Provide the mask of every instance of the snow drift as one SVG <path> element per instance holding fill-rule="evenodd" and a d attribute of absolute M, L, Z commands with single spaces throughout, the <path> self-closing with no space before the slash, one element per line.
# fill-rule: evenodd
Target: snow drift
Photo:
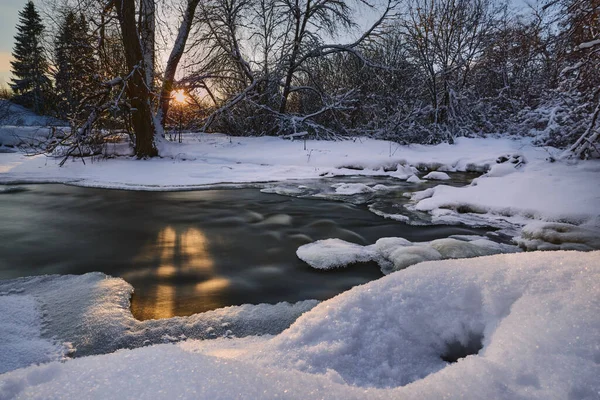
<path fill-rule="evenodd" d="M 600 294 L 600 252 L 581 253 L 561 251 L 500 255 L 472 259 L 426 262 L 358 287 L 320 304 L 300 317 L 291 327 L 275 337 L 189 341 L 176 345 L 161 345 L 21 369 L 0 376 L 0 398 L 133 398 L 296 399 L 430 399 L 453 398 L 488 399 L 492 398 L 533 399 L 594 399 L 600 390 L 600 351 L 598 347 Z M 443 360 L 456 348 L 467 350 L 455 364 Z"/>

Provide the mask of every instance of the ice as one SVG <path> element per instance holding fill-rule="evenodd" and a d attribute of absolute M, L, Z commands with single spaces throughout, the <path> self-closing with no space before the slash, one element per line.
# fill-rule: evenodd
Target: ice
<path fill-rule="evenodd" d="M 335 189 L 335 194 L 346 195 L 351 195 L 363 193 L 372 193 L 376 191 L 376 190 L 364 184 L 360 183 L 340 183 L 332 185 Z"/>
<path fill-rule="evenodd" d="M 432 171 L 423 177 L 423 179 L 436 180 L 448 180 L 451 178 L 450 177 L 447 173 L 443 172 L 436 171 Z"/>
<path fill-rule="evenodd" d="M 371 261 L 376 255 L 366 247 L 339 239 L 326 239 L 307 244 L 299 247 L 297 251 L 297 256 L 314 268 L 319 269 L 329 269 L 343 267 L 353 263 L 366 262 Z"/>
<path fill-rule="evenodd" d="M 392 214 L 384 212 L 376 208 L 377 207 L 373 204 L 369 204 L 368 207 L 369 211 L 370 211 L 375 214 L 384 218 L 404 222 L 409 222 L 410 218 L 404 215 L 400 214 Z"/>
<path fill-rule="evenodd" d="M 497 243 L 478 237 L 464 236 L 461 241 L 457 238 L 438 239 L 428 242 L 417 242 L 413 243 L 403 238 L 395 237 L 381 238 L 374 245 L 363 246 L 338 239 L 331 239 L 321 240 L 300 246 L 297 251 L 297 256 L 315 269 L 327 269 L 344 267 L 350 264 L 373 261 L 378 263 L 382 272 L 386 275 L 424 261 L 458 258 L 469 258 L 502 253 L 520 252 L 519 247 Z"/>
<path fill-rule="evenodd" d="M 523 227 L 520 237 L 514 238 L 520 247 L 529 251 L 536 250 L 589 250 L 600 249 L 600 229 L 592 226 L 579 226 L 563 223 L 533 222 Z"/>
<path fill-rule="evenodd" d="M 600 390 L 600 351 L 598 345 L 600 294 L 600 252 L 581 253 L 560 251 L 499 255 L 469 259 L 426 262 L 353 289 L 320 304 L 300 317 L 290 328 L 275 336 L 237 338 L 164 344 L 30 367 L 0 375 L 0 398 L 29 399 L 65 398 L 242 399 L 439 399 L 443 398 L 520 399 L 594 399 Z M 449 353 L 464 351 L 464 357 L 453 363 L 444 362 Z"/>
<path fill-rule="evenodd" d="M 11 355 L 10 361 L 0 363 L 3 367 L 12 369 L 27 366 L 32 362 L 45 361 L 62 357 L 62 353 L 43 340 L 38 338 L 41 324 L 47 333 L 43 337 L 54 339 L 57 343 L 70 342 L 77 356 L 107 353 L 123 348 L 133 348 L 156 343 L 163 343 L 165 338 L 192 338 L 205 339 L 223 336 L 227 334 L 239 337 L 263 334 L 276 334 L 288 327 L 299 315 L 315 306 L 317 301 L 309 300 L 291 304 L 287 303 L 232 306 L 191 316 L 157 320 L 138 321 L 131 314 L 129 300 L 134 288 L 122 279 L 110 277 L 101 273 L 89 273 L 82 275 L 53 275 L 0 281 L 0 293 L 19 293 L 18 297 L 0 295 L 0 309 L 2 317 L 0 324 L 0 334 L 8 326 L 22 326 L 25 332 L 30 329 L 29 342 L 24 344 L 9 344 L 10 348 L 31 346 L 32 352 L 38 359 L 23 357 L 19 358 L 16 352 L 1 353 Z M 3 307 L 25 311 L 12 313 L 5 312 Z M 22 322 L 16 319 L 19 314 L 29 316 Z M 44 310 L 44 317 L 36 311 L 40 309 Z M 5 314 L 10 317 L 6 326 Z M 39 348 L 40 354 L 34 354 Z M 36 303 L 32 303 L 33 295 Z"/>
<path fill-rule="evenodd" d="M 419 171 L 413 166 L 398 164 L 396 170 L 391 173 L 390 176 L 402 180 L 406 180 Z"/>
<path fill-rule="evenodd" d="M 423 245 L 416 245 L 418 246 L 401 247 L 391 253 L 389 259 L 394 266 L 390 268 L 382 268 L 382 271 L 386 274 L 403 269 L 415 264 L 425 261 L 438 260 L 442 259 L 442 255 L 434 247 Z"/>

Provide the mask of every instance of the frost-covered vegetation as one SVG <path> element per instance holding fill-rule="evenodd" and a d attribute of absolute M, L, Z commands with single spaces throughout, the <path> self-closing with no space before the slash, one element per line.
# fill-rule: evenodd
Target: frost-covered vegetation
<path fill-rule="evenodd" d="M 515 134 L 535 137 L 537 143 L 567 149 L 563 157 L 587 158 L 597 153 L 600 105 L 600 2 L 596 0 L 540 0 L 525 7 L 494 0 L 401 0 L 343 1 L 233 0 L 141 1 L 137 9 L 134 0 L 70 1 L 58 6 L 53 2 L 41 3 L 49 17 L 45 21 L 55 40 L 44 42 L 42 20 L 31 2 L 21 14 L 13 64 L 15 101 L 69 121 L 71 127 L 46 144 L 48 152 L 60 147 L 63 155 L 101 153 L 100 142 L 115 140 L 114 131 L 129 133 L 138 157 L 157 156 L 166 129 L 174 137 L 183 130 L 222 132 L 235 135 L 334 138 L 369 135 L 402 143 L 451 143 L 458 137 L 491 134 Z M 49 43 L 54 67 L 50 74 L 42 44 Z"/>

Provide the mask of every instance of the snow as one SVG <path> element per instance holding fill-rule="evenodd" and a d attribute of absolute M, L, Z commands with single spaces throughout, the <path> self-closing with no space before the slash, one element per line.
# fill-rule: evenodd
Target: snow
<path fill-rule="evenodd" d="M 41 116 L 36 114 L 32 111 L 21 106 L 10 102 L 6 100 L 0 99 L 0 122 L 0 126 L 16 126 L 20 127 L 24 126 L 29 127 L 58 126 L 64 126 L 68 124 L 55 118 L 46 116 Z"/>
<path fill-rule="evenodd" d="M 301 259 L 306 262 L 314 268 L 319 269 L 328 269 L 342 267 L 352 263 L 367 262 L 376 257 L 376 254 L 364 246 L 352 243 L 339 239 L 326 239 L 307 244 L 300 247 L 297 251 L 297 256 Z"/>
<path fill-rule="evenodd" d="M 593 399 L 600 390 L 600 354 L 598 345 L 600 294 L 600 252 L 579 253 L 562 251 L 499 255 L 469 259 L 425 262 L 353 289 L 320 304 L 302 315 L 290 328 L 275 336 L 222 339 L 158 345 L 30 367 L 0 375 L 0 398 L 31 399 L 60 398 L 250 399 L 267 398 L 300 399 L 421 399 L 462 398 Z M 473 353 L 453 364 L 441 359 L 460 348 L 470 348 Z"/>
<path fill-rule="evenodd" d="M 297 251 L 297 256 L 312 267 L 318 269 L 328 269 L 344 267 L 352 264 L 373 261 L 378 263 L 382 272 L 386 274 L 403 269 L 415 264 L 425 261 L 458 258 L 469 258 L 502 253 L 510 253 L 519 251 L 518 247 L 493 242 L 488 239 L 478 237 L 474 238 L 467 237 L 438 239 L 428 242 L 417 242 L 413 243 L 401 237 L 388 237 L 379 239 L 374 245 L 363 246 L 338 239 L 330 239 L 320 240 L 300 246 Z"/>
<path fill-rule="evenodd" d="M 364 184 L 360 183 L 341 183 L 333 185 L 336 194 L 345 195 L 352 195 L 362 193 L 374 193 L 377 189 L 372 188 Z M 380 190 L 382 188 L 377 188 Z"/>
<path fill-rule="evenodd" d="M 594 40 L 582 43 L 575 47 L 580 50 L 591 48 L 600 45 L 600 39 L 596 39 Z"/>
<path fill-rule="evenodd" d="M 230 307 L 192 316 L 137 322 L 128 308 L 133 288 L 123 280 L 96 273 L 79 276 L 41 276 L 0 282 L 0 384 L 0 398 L 245 398 L 418 399 L 457 398 L 595 398 L 600 391 L 599 310 L 600 252 L 555 252 L 490 255 L 520 250 L 476 235 L 413 243 L 399 237 L 383 238 L 368 247 L 331 238 L 301 246 L 296 254 L 314 268 L 329 269 L 367 261 L 377 262 L 387 277 L 353 289 L 323 303 L 312 301 Z M 26 155 L 22 150 L 49 133 L 49 128 L 0 126 L 0 183 L 57 182 L 85 186 L 135 190 L 188 190 L 220 185 L 236 186 L 259 182 L 278 182 L 262 190 L 287 195 L 311 195 L 311 189 L 294 181 L 333 176 L 383 176 L 419 185 L 419 170 L 436 170 L 423 178 L 435 179 L 456 171 L 486 172 L 466 188 L 441 185 L 411 194 L 410 211 L 428 212 L 435 223 L 495 226 L 521 234 L 515 240 L 522 249 L 600 249 L 600 162 L 549 162 L 560 150 L 532 146 L 529 139 L 458 138 L 455 145 L 402 146 L 368 138 L 355 141 L 291 141 L 273 137 L 237 138 L 216 134 L 189 134 L 182 143 L 160 142 L 161 158 L 142 160 L 127 158 L 73 160 L 58 168 L 59 158 Z M 385 193 L 390 186 L 345 182 L 326 189 L 329 198 Z M 442 359 L 467 347 L 475 353 L 481 340 L 482 350 L 450 365 Z M 289 216 L 275 215 L 261 224 L 289 225 Z M 406 221 L 407 217 L 368 207 L 381 216 Z M 60 362 L 73 350 L 76 356 L 99 354 Z M 40 367 L 27 365 L 54 360 Z M 8 186 L 1 193 L 18 190 Z"/>
<path fill-rule="evenodd" d="M 206 339 L 228 335 L 240 337 L 251 335 L 276 334 L 288 327 L 299 315 L 315 306 L 318 301 L 308 300 L 292 304 L 286 303 L 233 306 L 190 316 L 156 320 L 139 321 L 134 318 L 129 307 L 133 288 L 122 279 L 110 277 L 101 273 L 90 273 L 82 275 L 49 275 L 0 281 L 0 309 L 2 317 L 0 328 L 3 340 L 0 344 L 1 367 L 4 371 L 27 366 L 31 363 L 61 359 L 66 350 L 48 341 L 48 334 L 58 343 L 69 343 L 67 350 L 79 356 L 107 353 L 123 348 L 131 348 L 187 338 Z M 41 325 L 49 333 L 40 339 Z"/>
<path fill-rule="evenodd" d="M 436 171 L 432 171 L 423 177 L 423 179 L 438 180 L 448 180 L 451 178 L 450 177 L 447 173 L 443 172 Z"/>
<path fill-rule="evenodd" d="M 424 181 L 420 179 L 419 180 L 418 176 L 414 175 L 411 175 L 407 180 L 408 183 L 420 183 Z"/>
<path fill-rule="evenodd" d="M 578 250 L 587 251 L 600 248 L 600 227 L 590 226 L 578 226 L 562 223 L 533 222 L 522 228 L 521 236 L 514 239 L 519 246 L 529 251 L 538 250 Z"/>
<path fill-rule="evenodd" d="M 58 344 L 47 338 L 42 338 L 43 324 L 43 316 L 39 306 L 34 297 L 30 295 L 0 293 L 0 314 L 2 318 L 0 325 L 0 361 L 0 374 L 24 366 L 51 361 L 63 358 L 67 351 L 67 347 Z"/>
<path fill-rule="evenodd" d="M 437 210 L 450 210 L 449 213 L 439 215 L 437 222 L 450 222 L 452 218 L 468 212 L 493 216 L 499 216 L 513 224 L 524 225 L 535 220 L 570 223 L 578 225 L 597 217 L 600 213 L 600 185 L 596 184 L 600 173 L 600 162 L 579 163 L 571 165 L 560 163 L 551 163 L 538 161 L 529 163 L 518 169 L 510 167 L 502 167 L 503 173 L 493 168 L 490 175 L 485 175 L 477 179 L 468 187 L 458 188 L 440 185 L 422 195 L 416 194 L 413 198 L 416 210 L 433 213 Z M 509 168 L 511 172 L 507 174 L 505 168 Z"/>
<path fill-rule="evenodd" d="M 444 144 L 433 146 L 412 145 L 400 147 L 391 157 L 389 153 L 389 142 L 364 138 L 360 141 L 307 141 L 307 150 L 303 150 L 303 142 L 270 137 L 231 137 L 219 134 L 194 134 L 184 137 L 184 143 L 161 142 L 161 158 L 143 161 L 127 158 L 109 159 L 83 163 L 77 159 L 66 163 L 64 167 L 57 167 L 60 160 L 41 156 L 30 157 L 17 153 L 0 155 L 0 182 L 57 182 L 70 183 L 86 186 L 144 190 L 157 190 L 190 189 L 223 183 L 240 184 L 251 182 L 271 182 L 295 179 L 314 179 L 322 176 L 345 175 L 388 176 L 407 179 L 416 173 L 415 165 L 448 165 L 459 171 L 485 169 L 492 165 L 499 154 L 507 153 L 524 144 L 505 139 L 460 139 L 455 146 Z M 12 128 L 0 128 L 0 137 L 13 137 L 20 134 Z M 352 165 L 361 165 L 362 170 L 344 168 Z M 393 166 L 396 170 L 383 171 Z"/>

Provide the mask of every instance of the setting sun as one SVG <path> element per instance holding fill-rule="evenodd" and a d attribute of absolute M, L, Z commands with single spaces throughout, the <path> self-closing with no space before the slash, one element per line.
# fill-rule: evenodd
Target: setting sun
<path fill-rule="evenodd" d="M 172 99 L 176 102 L 181 104 L 186 103 L 187 99 L 187 96 L 182 88 L 178 90 L 172 91 L 171 96 Z"/>

